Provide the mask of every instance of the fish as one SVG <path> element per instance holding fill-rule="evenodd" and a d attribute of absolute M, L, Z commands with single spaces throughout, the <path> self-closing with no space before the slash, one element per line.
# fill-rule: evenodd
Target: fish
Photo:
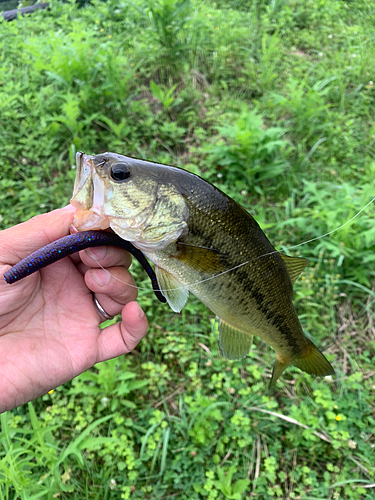
<path fill-rule="evenodd" d="M 255 219 L 241 206 L 219 189 L 202 178 L 183 169 L 129 157 L 111 152 L 90 156 L 79 151 L 76 156 L 76 176 L 71 203 L 76 209 L 73 225 L 80 231 L 111 229 L 120 237 L 132 243 L 153 264 L 161 292 L 174 312 L 180 312 L 186 303 L 190 292 L 200 299 L 218 318 L 219 346 L 224 356 L 230 360 L 244 359 L 248 354 L 255 334 L 275 349 L 276 356 L 269 388 L 274 391 L 278 379 L 285 369 L 292 364 L 307 373 L 318 376 L 332 375 L 334 371 L 330 363 L 310 339 L 305 336 L 293 304 L 293 284 L 308 264 L 307 259 L 283 255 L 276 251 Z"/>

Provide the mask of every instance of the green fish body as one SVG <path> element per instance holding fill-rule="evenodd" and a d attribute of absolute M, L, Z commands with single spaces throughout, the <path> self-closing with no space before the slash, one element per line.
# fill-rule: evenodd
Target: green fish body
<path fill-rule="evenodd" d="M 77 209 L 74 225 L 80 230 L 112 228 L 115 232 L 141 250 L 154 265 L 160 287 L 172 309 L 177 312 L 183 308 L 190 292 L 199 298 L 219 319 L 220 345 L 223 355 L 229 359 L 241 359 L 247 355 L 251 347 L 253 335 L 258 335 L 275 349 L 276 357 L 271 383 L 272 388 L 285 368 L 291 363 L 308 373 L 316 375 L 329 375 L 333 373 L 331 365 L 311 341 L 305 337 L 292 302 L 293 284 L 307 264 L 307 260 L 280 255 L 271 244 L 253 217 L 238 204 L 214 186 L 195 175 L 181 169 L 139 160 L 112 153 L 107 153 L 93 157 L 79 153 L 77 157 L 77 174 L 72 203 Z"/>

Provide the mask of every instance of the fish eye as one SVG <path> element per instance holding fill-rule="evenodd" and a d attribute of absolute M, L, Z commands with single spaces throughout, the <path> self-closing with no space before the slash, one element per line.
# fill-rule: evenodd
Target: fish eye
<path fill-rule="evenodd" d="M 130 176 L 130 171 L 126 164 L 122 163 L 115 163 L 111 168 L 111 177 L 114 181 L 118 182 L 122 182 L 129 178 Z"/>

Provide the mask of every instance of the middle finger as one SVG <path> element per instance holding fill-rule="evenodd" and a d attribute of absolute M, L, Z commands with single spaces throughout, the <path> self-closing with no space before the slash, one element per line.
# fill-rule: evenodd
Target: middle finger
<path fill-rule="evenodd" d="M 123 305 L 128 302 L 133 301 L 137 298 L 138 292 L 133 276 L 123 267 L 111 267 L 106 269 L 89 269 L 85 274 L 85 282 L 88 288 L 94 293 L 107 295 L 111 300 Z"/>

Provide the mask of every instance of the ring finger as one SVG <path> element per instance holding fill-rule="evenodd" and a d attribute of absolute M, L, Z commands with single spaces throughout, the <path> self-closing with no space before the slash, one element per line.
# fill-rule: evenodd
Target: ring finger
<path fill-rule="evenodd" d="M 89 269 L 85 275 L 85 283 L 90 290 L 95 293 L 96 298 L 104 310 L 107 314 L 113 316 L 120 313 L 124 305 L 129 302 L 134 301 L 137 297 L 137 288 L 134 280 L 131 274 L 123 267 L 113 267 L 105 270 L 99 269 Z"/>

